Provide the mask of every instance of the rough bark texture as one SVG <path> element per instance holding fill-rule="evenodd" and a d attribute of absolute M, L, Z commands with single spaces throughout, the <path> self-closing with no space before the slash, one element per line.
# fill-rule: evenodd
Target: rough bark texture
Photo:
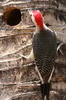
<path fill-rule="evenodd" d="M 34 30 L 35 28 L 31 20 L 27 10 L 29 8 L 40 9 L 42 12 L 44 16 L 44 23 L 48 25 L 49 27 L 50 28 L 57 33 L 57 38 L 61 41 L 66 42 L 66 23 L 65 25 L 66 19 L 65 21 L 66 14 L 65 9 L 65 5 L 62 7 L 61 5 L 61 1 L 65 1 L 63 0 L 56 0 L 57 2 L 55 2 L 56 4 L 55 4 L 50 0 L 44 0 L 46 1 L 38 0 L 30 0 L 32 2 L 29 2 L 29 0 L 12 0 L 5 0 L 7 1 L 3 0 L 4 3 L 1 2 L 0 11 L 1 14 L 5 8 L 9 6 L 18 6 L 23 14 L 22 16 L 22 20 L 19 24 L 19 25 L 13 27 L 6 25 L 4 24 L 6 23 L 2 23 L 1 16 L 0 17 L 0 100 L 41 100 L 40 85 L 40 81 L 38 76 L 36 72 L 35 71 L 34 66 L 35 68 L 34 62 L 30 62 L 24 61 L 24 63 L 23 64 L 23 60 L 20 56 L 20 54 L 23 54 L 28 55 L 30 52 L 32 47 L 31 44 L 32 39 Z M 58 54 L 55 61 L 55 66 L 56 68 L 52 78 L 52 90 L 55 90 L 55 92 L 50 91 L 50 96 L 51 100 L 66 100 L 66 44 L 64 44 L 61 48 L 64 54 L 65 55 Z M 62 16 L 62 22 L 59 18 L 59 16 L 62 9 L 62 13 L 63 11 L 64 19 Z M 57 4 L 60 6 L 58 8 L 56 5 Z M 50 5 L 49 6 L 49 1 L 50 1 Z M 59 1 L 60 3 L 56 3 L 58 2 Z M 27 1 L 27 3 L 25 2 Z M 61 7 L 61 10 L 60 9 Z"/>

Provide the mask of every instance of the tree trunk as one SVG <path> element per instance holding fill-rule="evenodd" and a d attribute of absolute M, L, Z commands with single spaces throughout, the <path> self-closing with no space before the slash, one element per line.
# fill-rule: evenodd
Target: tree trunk
<path fill-rule="evenodd" d="M 1 23 L 0 30 L 0 100 L 41 100 L 40 85 L 40 81 L 38 76 L 36 72 L 35 71 L 35 66 L 34 62 L 29 61 L 31 62 L 24 61 L 24 63 L 23 64 L 23 60 L 20 56 L 20 54 L 28 55 L 30 53 L 32 46 L 32 39 L 35 28 L 32 22 L 28 13 L 28 10 L 29 8 L 40 9 L 44 16 L 44 21 L 46 25 L 54 31 L 55 31 L 57 35 L 57 39 L 61 41 L 62 42 L 66 42 L 66 21 L 65 17 L 66 15 L 65 8 L 65 4 L 63 7 L 59 6 L 62 5 L 58 3 L 58 7 L 50 0 L 32 0 L 34 1 L 20 0 L 8 0 L 7 4 L 6 2 L 5 4 L 5 0 L 3 4 L 1 0 L 0 13 L 2 14 L 5 8 L 9 6 L 15 6 L 20 8 L 21 12 L 22 14 L 23 12 L 22 19 L 22 20 L 19 25 L 12 27 L 7 25 L 1 21 L 1 15 L 0 18 Z M 64 55 L 58 54 L 55 61 L 55 68 L 56 68 L 52 78 L 52 86 L 51 90 L 55 90 L 55 92 L 50 91 L 50 99 L 53 100 L 66 100 L 66 44 L 64 44 L 61 48 L 62 51 Z M 62 9 L 63 18 L 62 16 L 62 22 L 59 17 Z M 58 1 L 54 3 L 56 3 L 59 1 L 61 4 L 61 0 L 55 0 Z M 49 1 L 51 2 L 49 6 Z M 61 7 L 61 9 L 59 8 Z"/>

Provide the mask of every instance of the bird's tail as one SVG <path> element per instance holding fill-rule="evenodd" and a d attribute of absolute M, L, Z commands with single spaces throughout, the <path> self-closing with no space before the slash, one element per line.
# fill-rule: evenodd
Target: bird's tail
<path fill-rule="evenodd" d="M 44 97 L 46 97 L 46 100 L 49 100 L 49 94 L 51 87 L 51 83 L 43 83 L 45 84 L 41 84 L 40 88 L 41 88 L 42 100 L 44 100 Z"/>

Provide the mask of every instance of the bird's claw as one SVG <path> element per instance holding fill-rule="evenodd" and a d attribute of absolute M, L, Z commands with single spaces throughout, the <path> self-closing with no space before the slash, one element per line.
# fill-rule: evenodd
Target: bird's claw
<path fill-rule="evenodd" d="M 65 43 L 66 45 L 66 42 L 63 42 L 59 44 L 57 48 L 57 53 L 60 52 L 60 54 L 64 56 L 64 54 L 61 49 L 61 48 Z"/>
<path fill-rule="evenodd" d="M 27 58 L 25 55 L 19 54 L 22 58 L 26 60 Z"/>

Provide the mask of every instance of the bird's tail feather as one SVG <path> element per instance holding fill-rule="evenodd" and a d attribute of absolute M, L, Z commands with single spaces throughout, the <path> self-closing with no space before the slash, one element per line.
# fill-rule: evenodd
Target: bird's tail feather
<path fill-rule="evenodd" d="M 51 83 L 43 83 L 45 84 L 41 84 L 40 88 L 41 88 L 42 100 L 44 100 L 45 95 L 46 97 L 46 99 L 49 100 L 49 94 L 51 87 Z"/>

